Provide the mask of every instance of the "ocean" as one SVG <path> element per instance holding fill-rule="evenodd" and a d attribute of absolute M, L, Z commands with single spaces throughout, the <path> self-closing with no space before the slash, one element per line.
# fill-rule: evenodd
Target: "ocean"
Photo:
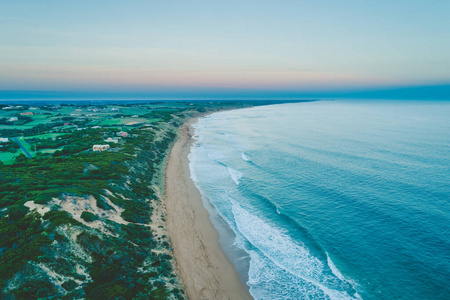
<path fill-rule="evenodd" d="M 338 100 L 275 105 L 220 112 L 202 118 L 194 125 L 196 136 L 189 156 L 191 176 L 202 195 L 204 204 L 221 236 L 220 243 L 255 299 L 450 299 L 450 102 L 416 101 L 354 101 Z"/>

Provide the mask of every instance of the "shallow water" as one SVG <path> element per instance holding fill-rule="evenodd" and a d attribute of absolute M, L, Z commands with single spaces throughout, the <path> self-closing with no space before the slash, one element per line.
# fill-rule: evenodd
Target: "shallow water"
<path fill-rule="evenodd" d="M 258 299 L 441 299 L 450 296 L 450 153 L 450 102 L 390 101 L 320 101 L 309 103 L 285 104 L 222 112 L 202 118 L 195 124 L 197 140 L 192 147 L 190 157 L 191 175 L 202 194 L 207 208 L 214 209 L 218 216 L 211 215 L 221 234 L 221 243 L 249 286 L 251 294 Z"/>

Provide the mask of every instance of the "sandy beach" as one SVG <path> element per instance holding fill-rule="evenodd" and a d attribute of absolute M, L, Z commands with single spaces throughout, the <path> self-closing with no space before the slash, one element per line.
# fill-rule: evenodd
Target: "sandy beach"
<path fill-rule="evenodd" d="M 226 256 L 219 244 L 219 235 L 210 220 L 209 215 L 202 203 L 201 196 L 190 177 L 189 162 L 187 157 L 190 151 L 194 130 L 191 126 L 197 119 L 192 119 L 181 127 L 178 139 L 171 150 L 168 160 L 166 172 L 166 194 L 165 198 L 167 230 L 171 240 L 178 270 L 187 295 L 191 299 L 252 299 L 247 289 L 242 283 L 234 266 Z"/>

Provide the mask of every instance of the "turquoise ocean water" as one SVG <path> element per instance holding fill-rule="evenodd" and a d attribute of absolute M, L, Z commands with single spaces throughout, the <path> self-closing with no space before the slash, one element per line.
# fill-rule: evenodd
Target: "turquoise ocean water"
<path fill-rule="evenodd" d="M 204 203 L 210 212 L 212 221 L 221 234 L 221 244 L 256 299 L 450 299 L 450 102 L 388 101 L 318 101 L 318 102 L 276 105 L 216 113 L 200 119 L 196 125 L 196 140 L 189 155 L 191 175 L 202 194 Z"/>

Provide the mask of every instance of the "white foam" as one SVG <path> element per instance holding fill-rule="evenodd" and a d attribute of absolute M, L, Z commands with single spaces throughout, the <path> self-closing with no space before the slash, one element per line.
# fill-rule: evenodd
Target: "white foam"
<path fill-rule="evenodd" d="M 342 280 L 345 280 L 345 278 L 342 274 L 337 268 L 329 256 L 328 253 L 326 253 L 327 257 L 327 261 L 328 265 L 330 268 L 333 274 L 337 277 Z"/>
<path fill-rule="evenodd" d="M 240 180 L 242 177 L 242 173 L 237 170 L 230 167 L 228 167 L 228 171 L 233 181 L 238 185 L 240 184 Z"/>
<path fill-rule="evenodd" d="M 314 285 L 295 276 L 284 270 L 277 267 L 270 259 L 266 258 L 263 254 L 256 251 L 250 251 L 250 265 L 248 285 L 250 286 L 250 294 L 256 299 L 266 300 L 277 299 L 329 299 L 324 292 Z"/>
<path fill-rule="evenodd" d="M 242 160 L 246 161 L 250 161 L 250 158 L 244 153 L 246 152 L 242 152 L 241 155 Z"/>
<path fill-rule="evenodd" d="M 304 245 L 298 242 L 294 242 L 282 229 L 269 224 L 262 219 L 250 213 L 235 202 L 233 205 L 233 212 L 238 230 L 249 241 L 257 248 L 283 273 L 287 272 L 287 276 L 296 278 L 309 285 L 311 285 L 325 294 L 332 299 L 356 299 L 341 289 L 344 284 L 341 280 L 326 272 L 326 266 L 319 259 L 312 255 Z M 270 280 L 280 281 L 279 275 Z M 256 283 L 253 277 L 249 283 Z"/>
<path fill-rule="evenodd" d="M 195 173 L 194 168 L 195 163 L 194 160 L 195 160 L 194 155 L 193 148 L 194 146 L 191 147 L 191 151 L 188 155 L 189 167 L 190 173 L 190 177 L 196 186 L 198 183 L 198 179 Z"/>

